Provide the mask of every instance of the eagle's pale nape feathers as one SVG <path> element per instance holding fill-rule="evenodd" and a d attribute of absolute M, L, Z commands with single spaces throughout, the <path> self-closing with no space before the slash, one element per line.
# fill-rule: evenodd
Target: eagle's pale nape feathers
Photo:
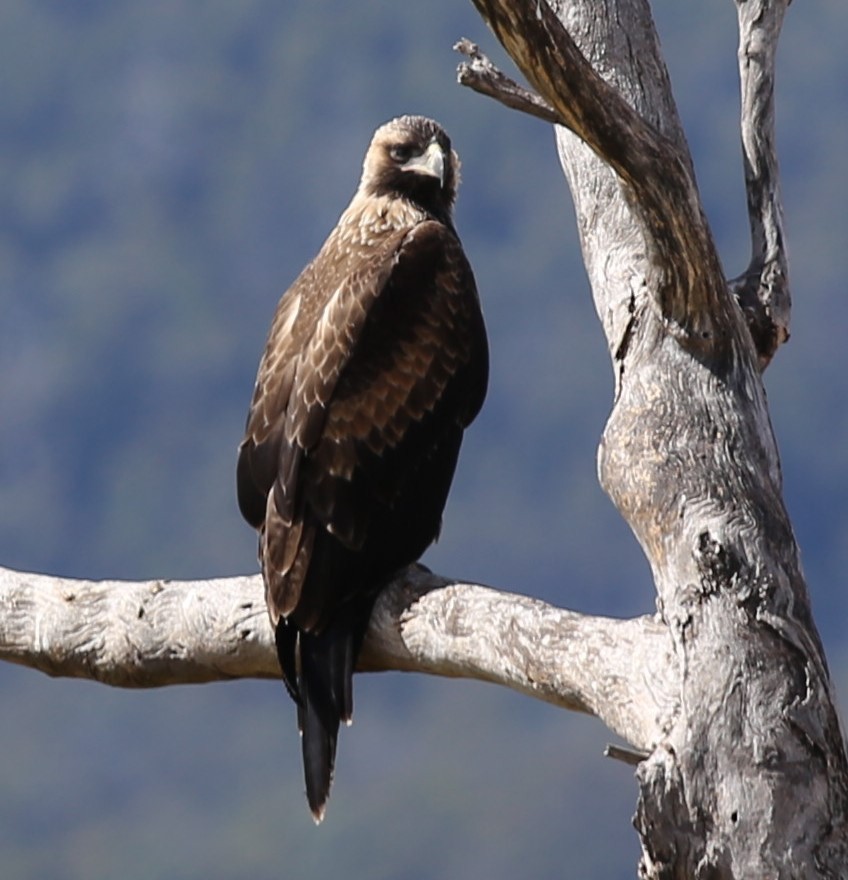
<path fill-rule="evenodd" d="M 423 117 L 403 116 L 378 128 L 367 151 L 359 188 L 323 246 L 279 302 L 259 369 L 237 466 L 238 501 L 245 519 L 259 531 L 259 555 L 284 683 L 297 705 L 308 803 L 316 821 L 322 820 L 331 784 L 339 723 L 351 721 L 353 672 L 376 595 L 395 573 L 417 559 L 437 537 L 464 430 L 482 407 L 487 385 L 489 351 L 473 274 L 453 226 L 452 210 L 459 178 L 459 160 L 441 126 Z"/>

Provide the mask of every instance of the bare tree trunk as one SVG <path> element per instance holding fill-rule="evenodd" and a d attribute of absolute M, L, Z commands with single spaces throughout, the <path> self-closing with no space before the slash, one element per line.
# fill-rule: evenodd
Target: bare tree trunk
<path fill-rule="evenodd" d="M 574 197 L 583 252 L 616 374 L 615 402 L 598 452 L 601 482 L 638 538 L 652 566 L 658 593 L 658 615 L 621 621 L 576 614 L 531 599 L 455 582 L 414 566 L 383 592 L 375 608 L 361 661 L 362 670 L 397 669 L 489 680 L 576 711 L 595 714 L 633 746 L 640 789 L 636 820 L 643 847 L 641 878 L 836 878 L 848 876 L 848 767 L 824 656 L 811 614 L 792 530 L 782 501 L 780 467 L 760 375 L 789 333 L 789 291 L 773 130 L 774 53 L 787 0 L 738 0 L 744 163 L 752 236 L 752 260 L 738 279 L 726 281 L 703 211 L 646 0 L 475 0 L 475 4 L 538 94 L 518 86 L 498 71 L 466 40 L 458 46 L 471 60 L 460 69 L 461 82 L 556 125 L 557 147 Z M 278 674 L 258 576 L 201 582 L 100 583 L 73 581 L 0 569 L 0 658 L 57 675 L 82 676 L 125 688 Z"/>
<path fill-rule="evenodd" d="M 475 5 L 526 77 L 557 116 L 557 145 L 576 206 L 582 249 L 616 374 L 615 402 L 598 452 L 601 483 L 636 534 L 653 568 L 662 620 L 668 628 L 680 674 L 677 710 L 638 773 L 641 788 L 636 823 L 643 844 L 642 877 L 842 877 L 848 874 L 845 820 L 848 768 L 824 656 L 814 625 L 792 531 L 781 495 L 780 465 L 759 373 L 788 335 L 789 299 L 773 126 L 774 55 L 787 0 L 738 0 L 743 143 L 752 239 L 751 264 L 738 281 L 727 284 L 705 219 L 647 3 L 642 0 L 568 0 L 547 4 L 475 0 Z M 478 56 L 473 78 L 487 80 Z"/>

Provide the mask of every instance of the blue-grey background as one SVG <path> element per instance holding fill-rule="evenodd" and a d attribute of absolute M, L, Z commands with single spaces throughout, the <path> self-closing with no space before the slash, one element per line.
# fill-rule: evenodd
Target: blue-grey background
<path fill-rule="evenodd" d="M 469 3 L 230 0 L 4 0 L 0 16 L 0 564 L 87 578 L 195 578 L 255 571 L 254 537 L 236 513 L 232 472 L 256 365 L 276 299 L 323 240 L 356 186 L 363 151 L 376 125 L 404 111 L 433 115 L 447 127 L 465 163 L 456 219 L 481 290 L 491 338 L 492 372 L 488 404 L 467 438 L 440 543 L 426 558 L 436 570 L 543 597 L 578 610 L 623 616 L 652 610 L 654 589 L 634 539 L 596 485 L 594 453 L 611 399 L 611 372 L 579 257 L 571 207 L 548 128 L 455 85 L 451 44 L 467 35 L 510 69 Z M 489 686 L 393 674 L 356 679 L 356 723 L 341 739 L 336 785 L 325 824 L 316 830 L 306 810 L 292 708 L 277 682 L 244 682 L 129 693 L 4 666 L 0 671 L 0 862 L 3 878 L 390 878 L 632 877 L 639 849 L 630 822 L 636 791 L 630 769 L 600 756 L 609 735 L 602 726 Z M 792 339 L 766 375 L 772 414 L 783 457 L 787 499 L 803 552 L 815 613 L 838 685 L 845 691 L 848 540 L 848 355 L 846 351 L 848 252 L 848 55 L 848 7 L 840 0 L 792 5 L 783 35 L 778 85 L 778 122 L 795 303 Z M 748 239 L 738 144 L 734 5 L 662 0 L 655 11 L 706 205 L 729 276 L 747 263 Z"/>

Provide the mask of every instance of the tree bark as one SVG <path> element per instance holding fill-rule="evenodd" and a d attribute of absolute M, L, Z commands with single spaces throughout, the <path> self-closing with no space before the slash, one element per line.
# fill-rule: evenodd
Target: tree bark
<path fill-rule="evenodd" d="M 845 820 L 848 768 L 823 651 L 812 618 L 792 529 L 782 500 L 780 463 L 759 374 L 788 335 L 789 297 L 773 127 L 774 57 L 786 0 L 739 0 L 742 129 L 752 244 L 752 260 L 742 278 L 726 283 L 703 212 L 649 10 L 642 0 L 540 3 L 475 0 L 475 5 L 540 97 L 558 113 L 557 145 L 576 206 L 581 243 L 598 313 L 604 327 L 616 375 L 615 403 L 600 444 L 600 482 L 634 531 L 653 568 L 660 610 L 681 672 L 678 711 L 638 773 L 640 792 L 636 821 L 643 847 L 640 877 L 842 877 L 848 868 Z"/>
<path fill-rule="evenodd" d="M 599 450 L 599 479 L 642 545 L 656 578 L 658 615 L 617 621 L 553 608 L 539 601 L 445 578 L 414 565 L 383 592 L 375 607 L 360 664 L 362 670 L 394 669 L 489 680 L 572 710 L 595 714 L 637 750 L 639 797 L 635 822 L 643 845 L 638 875 L 647 878 L 839 878 L 848 867 L 848 767 L 823 651 L 812 619 L 792 529 L 783 504 L 779 461 L 760 375 L 789 333 L 789 291 L 773 121 L 774 58 L 786 0 L 738 0 L 744 165 L 752 238 L 752 258 L 739 279 L 725 279 L 703 210 L 647 3 L 643 0 L 473 0 L 537 94 L 509 80 L 464 40 L 460 81 L 513 107 L 554 123 L 561 162 L 573 194 L 584 257 L 615 372 L 615 399 Z M 259 576 L 211 581 L 130 583 L 73 581 L 0 569 L 0 657 L 54 675 L 85 677 L 122 687 L 142 687 L 279 674 Z"/>
<path fill-rule="evenodd" d="M 666 628 L 652 617 L 619 620 L 576 614 L 534 599 L 439 577 L 421 566 L 412 566 L 379 596 L 359 662 L 360 671 L 401 670 L 493 682 L 571 710 L 592 714 L 640 751 L 648 751 L 661 735 L 662 723 L 677 710 L 678 674 Z M 260 575 L 202 581 L 92 582 L 0 569 L 0 659 L 37 669 L 51 676 L 86 678 L 119 687 L 155 687 L 232 679 L 279 677 L 280 673 Z"/>

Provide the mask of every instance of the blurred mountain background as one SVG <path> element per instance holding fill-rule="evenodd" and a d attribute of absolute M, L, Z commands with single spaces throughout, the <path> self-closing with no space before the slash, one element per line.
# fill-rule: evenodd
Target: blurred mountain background
<path fill-rule="evenodd" d="M 612 399 L 611 371 L 579 255 L 571 205 L 548 128 L 455 85 L 452 42 L 465 35 L 512 71 L 471 5 L 439 0 L 424 3 L 232 0 L 5 0 L 0 13 L 0 564 L 22 569 L 89 578 L 198 578 L 255 571 L 255 539 L 235 509 L 234 463 L 258 359 L 277 298 L 320 245 L 356 186 L 363 152 L 376 125 L 403 112 L 431 114 L 445 125 L 465 163 L 456 221 L 478 279 L 491 337 L 492 371 L 488 403 L 466 440 L 440 543 L 425 558 L 436 571 L 527 593 L 580 611 L 625 616 L 653 610 L 652 582 L 639 548 L 595 481 L 595 449 Z M 392 674 L 357 677 L 357 723 L 341 739 L 337 779 L 326 822 L 316 830 L 305 807 L 293 709 L 277 682 L 243 682 L 130 693 L 6 666 L 0 668 L 0 861 L 3 877 L 45 880 L 274 877 L 419 880 L 533 877 L 632 878 L 639 849 L 630 823 L 636 792 L 631 770 L 600 755 L 610 735 L 600 724 L 485 685 Z M 779 56 L 778 124 L 795 304 L 792 338 L 766 376 L 790 509 L 803 554 L 816 616 L 844 706 L 848 684 L 848 405 L 848 296 L 848 54 L 848 7 L 840 0 L 790 7 Z M 654 9 L 709 217 L 730 277 L 747 263 L 748 239 L 737 125 L 736 35 L 733 5 L 661 2 Z"/>

